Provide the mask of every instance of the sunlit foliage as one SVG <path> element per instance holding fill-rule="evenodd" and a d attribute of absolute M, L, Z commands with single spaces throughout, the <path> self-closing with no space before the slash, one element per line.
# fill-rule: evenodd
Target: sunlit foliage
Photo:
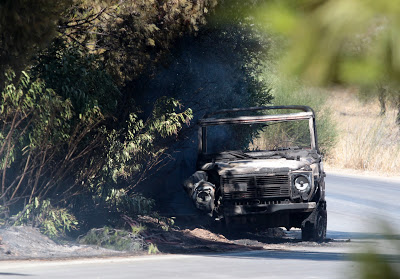
<path fill-rule="evenodd" d="M 86 108 L 82 112 L 76 113 L 70 101 L 59 96 L 39 80 L 31 80 L 29 74 L 24 72 L 19 80 L 14 82 L 14 74 L 10 73 L 1 95 L 0 134 L 0 170 L 2 214 L 7 218 L 9 214 L 7 209 L 23 200 L 30 204 L 36 199 L 43 201 L 50 198 L 60 203 L 71 202 L 74 195 L 87 194 L 99 199 L 100 204 L 107 206 L 107 199 L 115 188 L 123 188 L 129 196 L 144 171 L 157 163 L 166 147 L 159 143 L 158 139 L 176 135 L 183 125 L 188 123 L 192 116 L 190 109 L 182 110 L 179 102 L 168 98 L 161 99 L 156 102 L 152 115 L 144 120 L 138 117 L 139 110 L 133 108 L 128 120 L 117 129 L 108 127 L 105 122 L 109 117 L 103 115 L 98 105 Z"/>
<path fill-rule="evenodd" d="M 289 46 L 282 62 L 282 67 L 287 71 L 315 84 L 323 84 L 335 82 L 375 85 L 379 81 L 400 81 L 400 55 L 399 51 L 400 37 L 396 35 L 400 26 L 400 2 L 391 0 L 377 1 L 349 0 L 304 0 L 295 2 L 291 1 L 266 2 L 256 15 L 262 25 L 269 30 L 284 34 L 289 40 Z"/>
<path fill-rule="evenodd" d="M 69 16 L 59 28 L 61 34 L 73 41 L 77 42 L 102 55 L 109 71 L 117 80 L 119 84 L 133 79 L 145 71 L 150 71 L 169 49 L 174 41 L 180 36 L 198 31 L 200 27 L 205 24 L 205 17 L 213 8 L 217 4 L 217 0 L 204 0 L 194 1 L 190 0 L 160 1 L 151 0 L 147 1 L 91 1 L 84 0 L 78 2 L 69 12 Z"/>

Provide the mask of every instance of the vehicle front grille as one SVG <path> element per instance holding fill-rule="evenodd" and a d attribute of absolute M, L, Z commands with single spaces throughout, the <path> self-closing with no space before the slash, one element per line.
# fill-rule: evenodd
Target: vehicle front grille
<path fill-rule="evenodd" d="M 275 175 L 271 176 L 254 175 L 250 176 L 242 176 L 222 177 L 222 183 L 223 199 L 246 199 L 269 198 L 278 198 L 289 197 L 289 188 L 290 190 L 289 175 Z"/>

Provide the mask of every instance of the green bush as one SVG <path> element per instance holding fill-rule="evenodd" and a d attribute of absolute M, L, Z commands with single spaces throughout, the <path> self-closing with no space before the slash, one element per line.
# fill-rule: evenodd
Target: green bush
<path fill-rule="evenodd" d="M 18 214 L 14 217 L 15 219 L 14 225 L 28 225 L 39 228 L 42 233 L 52 238 L 60 236 L 65 235 L 66 231 L 76 230 L 78 223 L 74 215 L 64 208 L 60 208 L 52 206 L 50 200 L 45 200 L 41 201 L 35 197 L 32 203 L 26 205 L 24 209 Z"/>
<path fill-rule="evenodd" d="M 356 278 L 365 279 L 372 279 L 376 278 L 387 279 L 400 279 L 400 270 L 398 264 L 400 260 L 400 242 L 397 233 L 391 225 L 385 221 L 380 220 L 376 223 L 380 228 L 380 233 L 383 237 L 381 241 L 387 242 L 388 246 L 383 246 L 392 248 L 392 253 L 388 255 L 385 250 L 379 249 L 381 245 L 375 245 L 375 243 L 365 243 L 362 247 L 364 252 L 355 254 L 350 258 L 358 262 Z"/>
<path fill-rule="evenodd" d="M 76 117 L 95 107 L 99 107 L 103 114 L 109 114 L 114 112 L 117 106 L 120 95 L 120 91 L 114 82 L 112 78 L 107 72 L 99 55 L 95 55 L 80 45 L 76 44 L 69 44 L 65 41 L 61 39 L 55 39 L 49 47 L 44 50 L 38 55 L 32 68 L 31 73 L 34 78 L 39 78 L 45 82 L 47 87 L 52 89 L 60 96 L 71 101 L 76 115 Z"/>
<path fill-rule="evenodd" d="M 127 194 L 125 190 L 121 189 L 120 190 L 114 189 L 110 189 L 110 195 L 106 199 L 106 201 L 112 209 L 113 209 L 117 212 L 128 214 L 129 216 L 142 215 L 147 215 L 151 214 L 155 203 L 153 199 L 146 198 L 140 194 L 134 194 L 130 196 Z"/>
<path fill-rule="evenodd" d="M 28 204 L 32 202 L 32 198 L 40 195 L 57 186 L 55 181 L 69 175 L 66 171 L 72 165 L 62 164 L 65 156 L 59 157 L 60 153 L 64 151 L 63 147 L 67 145 L 72 146 L 73 141 L 70 137 L 70 121 L 73 113 L 70 100 L 64 100 L 52 90 L 48 88 L 42 80 L 32 80 L 28 73 L 22 72 L 18 80 L 13 72 L 9 72 L 3 89 L 0 93 L 0 168 L 2 204 L 6 209 L 11 204 L 15 204 L 23 196 L 29 196 Z M 44 182 L 43 177 L 45 176 L 51 178 Z"/>
<path fill-rule="evenodd" d="M 148 247 L 148 254 L 155 254 L 159 253 L 159 252 L 158 248 L 155 244 L 151 243 L 150 244 Z"/>
<path fill-rule="evenodd" d="M 144 249 L 145 245 L 143 238 L 140 235 L 122 230 L 115 229 L 107 227 L 96 229 L 91 229 L 87 234 L 80 238 L 79 242 L 83 244 L 94 245 L 106 248 L 111 249 L 122 251 L 141 251 Z"/>
<path fill-rule="evenodd" d="M 360 263 L 359 274 L 358 278 L 363 279 L 373 279 L 377 278 L 386 279 L 400 279 L 400 272 L 398 268 L 396 269 L 395 264 L 391 263 L 385 255 L 383 255 L 372 249 L 365 253 L 359 254 L 355 259 Z M 399 255 L 397 255 L 395 261 L 399 261 Z"/>
<path fill-rule="evenodd" d="M 193 117 L 190 109 L 183 110 L 179 102 L 171 98 L 163 97 L 156 101 L 151 115 L 143 120 L 138 108 L 133 107 L 126 121 L 117 124 L 111 117 L 102 114 L 101 108 L 96 105 L 78 108 L 84 110 L 80 112 L 71 104 L 69 98 L 65 100 L 40 79 L 34 80 L 29 73 L 23 72 L 18 80 L 11 72 L 0 94 L 0 193 L 3 197 L 1 215 L 5 219 L 9 218 L 9 208 L 13 214 L 22 210 L 22 198 L 28 195 L 28 203 L 32 204 L 35 197 L 39 200 L 66 201 L 73 202 L 74 197 L 86 194 L 86 198 L 90 200 L 90 194 L 96 200 L 95 205 L 111 206 L 106 200 L 114 195 L 112 191 L 122 189 L 127 193 L 118 205 L 117 212 L 127 211 L 136 214 L 147 214 L 151 209 L 153 203 L 139 196 L 135 196 L 133 189 L 145 176 L 146 171 L 159 161 L 167 146 L 164 139 L 176 134 Z"/>

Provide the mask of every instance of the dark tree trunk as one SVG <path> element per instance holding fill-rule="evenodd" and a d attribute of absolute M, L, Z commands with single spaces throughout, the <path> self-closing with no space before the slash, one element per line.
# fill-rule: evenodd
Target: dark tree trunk
<path fill-rule="evenodd" d="M 378 99 L 379 97 L 380 107 L 381 109 L 380 114 L 381 116 L 385 115 L 386 111 L 386 106 L 387 90 L 384 86 L 380 85 L 378 88 L 379 92 Z"/>
<path fill-rule="evenodd" d="M 399 127 L 400 125 L 400 92 L 398 92 L 396 103 L 397 110 L 396 123 Z"/>

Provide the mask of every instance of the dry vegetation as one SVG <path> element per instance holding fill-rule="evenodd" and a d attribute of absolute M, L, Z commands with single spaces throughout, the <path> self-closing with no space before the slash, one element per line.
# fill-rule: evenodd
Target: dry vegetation
<path fill-rule="evenodd" d="M 385 115 L 380 115 L 380 106 L 377 98 L 369 101 L 361 101 L 358 97 L 356 90 L 346 89 L 335 89 L 328 91 L 319 91 L 314 93 L 325 101 L 325 105 L 321 102 L 314 104 L 307 104 L 314 108 L 323 107 L 317 115 L 317 120 L 320 146 L 325 150 L 325 164 L 329 170 L 340 169 L 363 171 L 384 174 L 392 176 L 400 176 L 400 128 L 395 122 L 397 112 L 395 108 L 388 106 Z M 264 148 L 271 145 L 271 135 L 264 134 L 252 140 L 250 149 L 262 146 Z M 295 99 L 295 103 L 310 101 L 303 96 L 299 100 Z M 328 143 L 332 140 L 332 135 L 337 135 L 328 149 L 324 144 Z M 328 111 L 330 122 L 323 118 L 323 113 Z M 282 141 L 282 139 L 273 139 L 272 142 L 275 140 Z M 295 94 L 294 97 L 299 97 L 299 94 Z M 289 98 L 293 101 L 293 95 Z M 336 124 L 332 128 L 332 122 Z"/>
<path fill-rule="evenodd" d="M 327 104 L 331 109 L 333 118 L 336 123 L 338 131 L 338 139 L 335 146 L 326 160 L 329 167 L 343 169 L 341 168 L 353 169 L 376 172 L 392 175 L 399 175 L 400 163 L 400 129 L 395 122 L 396 111 L 392 108 L 388 108 L 385 115 L 380 116 L 380 107 L 378 101 L 362 102 L 358 100 L 356 92 L 349 90 L 334 90 L 330 95 Z"/>

